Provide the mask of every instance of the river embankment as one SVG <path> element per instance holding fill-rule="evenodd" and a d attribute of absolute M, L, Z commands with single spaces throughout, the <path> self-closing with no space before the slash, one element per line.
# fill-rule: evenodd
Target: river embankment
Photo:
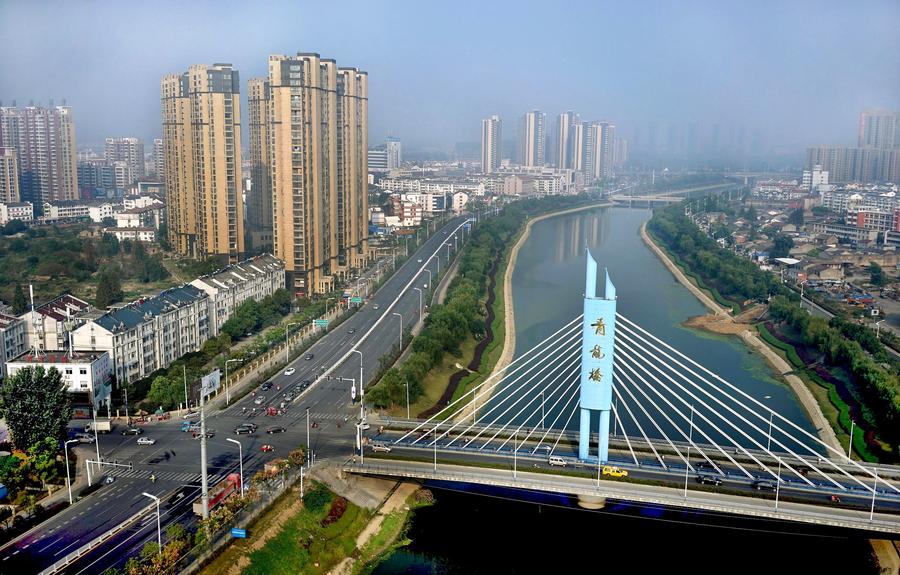
<path fill-rule="evenodd" d="M 814 396 L 802 379 L 792 373 L 794 371 L 790 364 L 763 342 L 749 324 L 742 323 L 746 316 L 735 318 L 711 297 L 690 280 L 661 247 L 657 245 L 647 231 L 645 222 L 641 227 L 640 232 L 643 241 L 680 283 L 711 311 L 709 315 L 692 317 L 683 324 L 687 327 L 703 330 L 722 335 L 736 335 L 751 349 L 760 354 L 790 387 L 815 427 L 820 440 L 839 451 L 844 450 Z"/>

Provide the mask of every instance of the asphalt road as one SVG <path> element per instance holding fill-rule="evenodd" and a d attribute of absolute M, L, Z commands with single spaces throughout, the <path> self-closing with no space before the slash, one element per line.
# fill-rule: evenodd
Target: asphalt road
<path fill-rule="evenodd" d="M 420 301 L 415 286 L 426 292 L 431 288 L 428 270 L 446 266 L 448 250 L 442 244 L 449 239 L 452 248 L 454 230 L 460 229 L 465 217 L 454 218 L 428 240 L 358 311 L 315 343 L 307 353 L 290 363 L 295 372 L 288 376 L 281 372 L 269 380 L 273 388 L 247 395 L 223 409 L 207 414 L 206 427 L 216 433 L 207 443 L 210 485 L 239 470 L 238 446 L 224 440 L 228 437 L 241 441 L 245 481 L 270 460 L 287 455 L 289 451 L 307 442 L 307 421 L 318 424 L 309 428 L 309 442 L 317 462 L 329 458 L 350 456 L 355 443 L 355 424 L 360 414 L 359 402 L 351 400 L 351 379 L 360 380 L 360 354 L 347 352 L 356 347 L 362 354 L 363 378 L 368 382 L 378 369 L 379 359 L 398 345 L 400 334 L 399 312 L 406 330 L 419 318 Z M 136 436 L 121 436 L 122 426 L 99 438 L 102 459 L 131 465 L 131 469 L 104 467 L 103 475 L 116 478 L 112 481 L 0 551 L 0 572 L 36 572 L 50 565 L 152 503 L 142 492 L 163 497 L 162 527 L 174 521 L 192 522 L 191 503 L 199 494 L 200 466 L 200 442 L 181 430 L 181 419 L 145 424 L 143 436 L 157 440 L 153 446 L 138 445 Z M 156 514 L 150 514 L 103 544 L 66 571 L 72 573 L 98 573 L 111 566 L 120 566 L 148 541 L 156 541 Z M 281 416 L 264 416 L 266 406 L 280 407 L 286 393 L 297 394 Z M 256 434 L 235 436 L 234 428 L 245 421 L 259 424 Z M 167 508 L 169 499 L 183 489 L 187 495 Z M 266 434 L 267 427 L 285 427 L 284 433 Z M 91 457 L 94 445 L 78 447 Z M 261 452 L 262 445 L 273 445 L 275 452 Z M 312 382 L 306 391 L 299 389 L 305 380 Z M 317 377 L 324 373 L 331 378 Z"/>

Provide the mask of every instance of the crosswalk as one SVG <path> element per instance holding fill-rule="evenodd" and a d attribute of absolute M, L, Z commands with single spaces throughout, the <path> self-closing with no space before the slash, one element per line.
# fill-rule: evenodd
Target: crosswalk
<path fill-rule="evenodd" d="M 287 421 L 293 422 L 302 420 L 305 426 L 306 413 L 303 409 L 288 409 L 286 414 L 270 417 L 260 410 L 253 412 L 242 413 L 239 408 L 232 408 L 225 411 L 225 415 L 236 417 L 243 416 L 244 420 L 261 424 L 264 421 L 269 424 L 274 425 L 282 424 Z M 310 412 L 310 421 L 338 421 L 343 422 L 348 416 L 343 413 L 316 413 Z M 208 421 L 208 427 L 212 424 Z"/>
<path fill-rule="evenodd" d="M 155 474 L 158 480 L 169 481 L 181 483 L 199 483 L 201 480 L 201 475 L 195 472 L 181 471 L 162 472 L 145 469 L 138 469 L 114 468 L 106 471 L 106 474 L 118 478 L 126 478 L 145 479 L 149 480 L 151 474 Z M 222 479 L 225 475 L 213 474 L 208 474 L 208 483 L 213 484 Z"/>

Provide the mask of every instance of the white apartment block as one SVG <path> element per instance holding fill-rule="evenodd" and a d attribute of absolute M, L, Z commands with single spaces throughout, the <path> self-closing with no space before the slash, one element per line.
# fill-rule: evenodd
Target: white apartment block
<path fill-rule="evenodd" d="M 69 294 L 64 294 L 19 316 L 25 322 L 26 338 L 26 346 L 30 349 L 35 349 L 39 351 L 63 350 L 69 348 L 67 323 L 73 328 L 84 321 L 77 316 L 91 310 L 92 306 L 87 302 Z"/>
<path fill-rule="evenodd" d="M 129 240 L 134 242 L 135 241 L 146 243 L 151 243 L 156 241 L 156 231 L 154 228 L 142 227 L 112 227 L 108 228 L 104 228 L 103 233 L 115 235 L 119 241 Z"/>
<path fill-rule="evenodd" d="M 198 351 L 211 336 L 209 316 L 209 299 L 206 293 L 190 284 L 164 291 L 152 298 L 137 301 L 88 321 L 73 332 L 74 349 L 94 352 L 101 351 L 109 352 L 117 382 L 134 381 L 146 377 L 155 371 L 166 367 L 185 354 Z"/>
<path fill-rule="evenodd" d="M 6 363 L 16 357 L 24 353 L 28 348 L 27 344 L 25 324 L 24 320 L 15 316 L 0 313 L 0 380 L 6 376 Z"/>
<path fill-rule="evenodd" d="M 0 225 L 4 225 L 13 220 L 20 220 L 24 222 L 31 222 L 34 218 L 33 205 L 29 202 L 17 202 L 15 203 L 0 203 Z"/>
<path fill-rule="evenodd" d="M 98 409 L 106 404 L 110 396 L 111 386 L 111 368 L 109 354 L 105 352 L 95 353 L 76 352 L 71 354 L 63 351 L 57 351 L 34 355 L 30 352 L 21 355 L 6 363 L 6 368 L 10 376 L 27 367 L 43 367 L 45 371 L 56 369 L 60 374 L 70 393 L 86 393 L 93 399 L 94 408 Z"/>
<path fill-rule="evenodd" d="M 228 266 L 221 270 L 194 280 L 189 284 L 206 293 L 209 297 L 211 336 L 219 335 L 223 324 L 232 316 L 237 307 L 249 299 L 259 300 L 272 295 L 275 291 L 286 287 L 286 280 L 284 263 L 270 254 L 265 254 Z"/>

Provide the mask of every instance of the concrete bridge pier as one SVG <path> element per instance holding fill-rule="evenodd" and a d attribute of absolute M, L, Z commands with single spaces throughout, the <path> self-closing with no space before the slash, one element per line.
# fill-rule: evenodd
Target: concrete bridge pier
<path fill-rule="evenodd" d="M 593 510 L 605 508 L 606 503 L 606 498 L 600 496 L 578 495 L 578 505 L 583 508 Z"/>

